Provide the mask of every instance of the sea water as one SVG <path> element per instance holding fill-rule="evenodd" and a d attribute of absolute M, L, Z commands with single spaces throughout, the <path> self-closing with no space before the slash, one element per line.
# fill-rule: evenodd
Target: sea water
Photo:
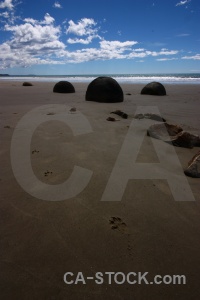
<path fill-rule="evenodd" d="M 4 80 L 19 81 L 29 81 L 52 82 L 56 82 L 64 80 L 71 82 L 90 82 L 96 78 L 100 76 L 108 76 L 113 78 L 120 83 L 139 84 L 143 84 L 148 83 L 153 81 L 157 81 L 161 83 L 170 84 L 200 84 L 200 73 L 180 73 L 178 74 L 100 74 L 78 75 L 22 75 L 18 75 L 0 76 L 0 81 Z"/>

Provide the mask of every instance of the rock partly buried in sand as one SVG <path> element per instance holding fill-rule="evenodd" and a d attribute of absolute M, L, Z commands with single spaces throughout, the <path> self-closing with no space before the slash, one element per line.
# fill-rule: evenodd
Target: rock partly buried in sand
<path fill-rule="evenodd" d="M 185 175 L 195 178 L 200 178 L 200 150 L 190 161 L 188 164 L 188 168 L 184 171 Z"/>
<path fill-rule="evenodd" d="M 166 95 L 166 91 L 164 86 L 161 83 L 157 82 L 152 82 L 148 84 L 142 89 L 141 94 L 154 95 L 158 95 L 163 96 L 161 95 Z"/>
<path fill-rule="evenodd" d="M 144 114 L 137 114 L 133 117 L 136 119 L 150 119 L 162 122 L 166 122 L 166 120 L 160 116 L 152 113 L 148 113 Z"/>
<path fill-rule="evenodd" d="M 183 131 L 178 134 L 178 135 L 173 138 L 172 139 L 172 144 L 175 146 L 189 148 L 197 147 L 200 146 L 200 139 L 198 135 L 195 135 L 188 132 Z"/>
<path fill-rule="evenodd" d="M 110 77 L 99 77 L 95 79 L 89 84 L 89 85 L 86 92 L 86 97 L 84 98 L 88 101 L 93 101 L 105 103 L 110 103 L 123 102 L 124 97 L 123 94 L 122 88 L 120 86 L 117 81 Z"/>
<path fill-rule="evenodd" d="M 57 83 L 56 83 L 53 89 L 53 92 L 58 93 L 75 93 L 75 89 L 73 85 L 70 82 L 66 81 L 61 81 Z"/>
<path fill-rule="evenodd" d="M 183 130 L 180 126 L 166 123 L 161 123 L 163 124 L 155 124 L 151 125 L 147 131 L 147 135 L 153 137 L 157 139 L 163 140 L 163 141 L 172 143 L 175 146 L 187 148 L 191 148 L 200 146 L 200 139 L 198 135 L 195 135 L 188 132 L 184 131 Z"/>
<path fill-rule="evenodd" d="M 106 120 L 108 121 L 115 122 L 115 121 L 119 121 L 120 120 L 113 117 L 108 117 Z"/>
<path fill-rule="evenodd" d="M 116 111 L 111 112 L 111 114 L 115 114 L 122 117 L 122 118 L 127 119 L 128 118 L 128 114 L 125 113 L 120 110 L 116 110 Z"/>
<path fill-rule="evenodd" d="M 21 85 L 26 86 L 33 86 L 33 84 L 29 82 L 25 82 Z"/>
<path fill-rule="evenodd" d="M 163 124 L 155 124 L 151 125 L 147 131 L 147 135 L 155 138 L 158 139 L 165 141 L 171 141 L 171 138 L 169 137 L 174 137 L 178 134 L 184 130 L 178 125 L 171 124 L 165 123 L 161 123 Z"/>

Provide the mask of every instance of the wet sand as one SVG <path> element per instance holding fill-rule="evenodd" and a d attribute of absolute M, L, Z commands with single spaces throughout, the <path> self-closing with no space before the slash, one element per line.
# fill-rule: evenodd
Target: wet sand
<path fill-rule="evenodd" d="M 200 89 L 198 85 L 166 85 L 167 97 L 140 95 L 143 85 L 120 84 L 124 93 L 124 103 L 105 104 L 85 101 L 85 94 L 88 83 L 73 83 L 76 93 L 72 94 L 58 94 L 52 92 L 54 83 L 35 82 L 33 87 L 23 87 L 21 82 L 0 81 L 0 136 L 1 142 L 0 159 L 1 163 L 0 174 L 1 201 L 0 234 L 1 245 L 0 250 L 0 294 L 2 299 L 140 299 L 161 300 L 176 299 L 198 299 L 200 291 L 199 285 L 200 261 L 200 179 L 186 177 L 196 201 L 175 201 L 167 181 L 160 179 L 129 179 L 121 201 L 101 201 L 104 192 L 129 130 L 138 106 L 155 106 L 169 123 L 178 124 L 188 131 L 200 135 L 200 120 L 199 116 L 200 98 Z M 30 147 L 30 158 L 33 171 L 37 179 L 44 184 L 57 186 L 70 178 L 75 165 L 90 171 L 91 178 L 85 188 L 72 198 L 59 201 L 42 200 L 25 191 L 18 182 L 12 170 L 10 151 L 13 134 L 18 123 L 28 112 L 44 105 L 49 105 L 48 110 L 43 109 L 44 122 L 37 127 L 33 134 Z M 151 282 L 155 275 L 186 275 L 186 285 L 144 284 L 116 284 L 112 277 L 112 284 L 108 284 L 108 277 L 105 272 L 122 272 L 126 275 L 130 272 L 148 272 L 147 279 Z M 137 163 L 159 163 L 151 138 L 145 136 L 137 158 Z M 74 135 L 71 128 L 59 120 L 59 113 L 67 119 L 71 116 L 75 122 L 80 113 L 88 120 L 91 130 L 84 134 Z M 174 147 L 183 170 L 187 167 L 188 161 L 200 150 L 199 146 L 192 149 Z M 78 272 L 82 272 L 86 280 L 86 284 L 80 283 L 68 285 L 64 283 L 63 276 L 67 272 L 73 272 L 75 276 L 67 278 L 75 280 Z M 104 273 L 104 284 L 97 284 L 87 277 L 94 277 L 96 272 Z M 110 111 L 121 110 L 129 115 L 128 119 L 123 119 L 119 116 L 110 115 Z M 106 120 L 109 116 L 116 117 L 120 121 L 110 123 Z M 20 176 L 24 176 L 26 167 L 22 159 Z M 56 105 L 62 105 L 62 110 L 57 110 Z M 69 112 L 72 107 L 76 108 L 76 112 Z M 132 276 L 131 280 L 137 279 Z"/>

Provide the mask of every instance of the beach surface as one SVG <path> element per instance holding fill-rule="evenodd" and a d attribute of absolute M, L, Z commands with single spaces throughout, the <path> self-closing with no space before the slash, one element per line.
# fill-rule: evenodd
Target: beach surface
<path fill-rule="evenodd" d="M 115 190 L 119 190 L 126 173 L 126 168 L 120 163 L 131 164 L 131 154 L 124 145 L 134 145 L 135 137 L 130 141 L 130 132 L 136 126 L 143 136 L 136 161 L 139 164 L 160 163 L 155 147 L 161 149 L 164 142 L 156 140 L 155 145 L 150 137 L 146 136 L 146 130 L 141 125 L 146 120 L 135 120 L 134 116 L 140 107 L 156 108 L 168 123 L 181 125 L 184 130 L 200 135 L 200 90 L 199 85 L 165 85 L 167 96 L 149 96 L 140 94 L 143 85 L 135 84 L 120 84 L 124 93 L 124 103 L 101 103 L 85 101 L 85 93 L 89 83 L 73 83 L 76 93 L 64 94 L 53 93 L 54 82 L 34 82 L 32 87 L 23 87 L 22 82 L 0 81 L 0 137 L 1 141 L 0 158 L 0 198 L 0 238 L 1 242 L 0 253 L 0 294 L 2 299 L 46 299 L 51 300 L 58 299 L 147 299 L 151 300 L 198 299 L 200 292 L 199 282 L 200 264 L 200 179 L 187 177 L 183 174 L 189 161 L 200 150 L 198 146 L 191 149 L 171 146 L 182 168 L 182 174 L 193 195 L 193 202 L 186 190 L 184 201 L 174 195 L 167 180 L 158 173 L 158 179 L 150 179 L 146 173 L 142 179 L 129 179 L 124 189 L 121 198 L 116 201 Z M 159 284 L 151 283 L 156 275 L 185 275 L 186 284 Z M 146 278 L 149 284 L 145 280 L 141 280 L 141 284 L 131 284 L 126 281 L 122 284 L 123 274 L 111 275 L 111 283 L 107 272 L 120 272 L 126 275 L 131 272 L 138 274 L 148 272 Z M 31 133 L 31 139 L 28 156 L 36 182 L 32 190 L 28 185 L 27 161 L 23 160 L 25 156 L 27 138 Z M 71 178 L 75 166 L 82 172 L 70 193 L 65 195 L 63 184 Z M 124 119 L 109 112 L 121 110 L 129 115 L 128 119 Z M 97 282 L 86 277 L 95 277 L 97 272 L 103 273 L 103 282 Z M 181 195 L 185 188 L 177 178 L 177 195 Z M 113 172 L 117 169 L 122 171 L 115 181 L 111 181 Z M 107 195 L 106 202 L 102 200 L 108 185 L 110 181 L 111 189 Z M 32 118 L 35 123 L 34 132 L 28 132 Z M 64 280 L 64 275 L 68 272 L 72 272 L 65 279 L 75 282 L 69 285 Z M 15 136 L 21 138 L 20 146 L 13 142 Z M 82 272 L 85 282 L 82 277 L 76 282 L 77 272 Z M 119 121 L 111 122 L 106 120 L 110 115 Z M 129 277 L 132 282 L 139 278 L 133 274 Z M 47 192 L 43 194 L 40 189 L 45 185 Z M 170 168 L 175 175 L 177 165 Z M 48 187 L 56 187 L 48 194 Z M 157 123 L 151 119 L 151 124 Z"/>

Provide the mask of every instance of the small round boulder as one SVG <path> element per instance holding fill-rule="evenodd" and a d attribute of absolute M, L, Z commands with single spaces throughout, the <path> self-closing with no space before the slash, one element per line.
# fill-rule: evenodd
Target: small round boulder
<path fill-rule="evenodd" d="M 91 82 L 88 86 L 85 99 L 88 101 L 93 101 L 105 103 L 112 103 L 123 102 L 124 98 L 123 95 L 123 91 L 122 89 L 116 80 L 110 77 L 98 77 Z"/>
<path fill-rule="evenodd" d="M 33 86 L 33 84 L 29 82 L 23 82 L 23 84 L 21 85 L 26 86 Z"/>
<path fill-rule="evenodd" d="M 53 92 L 58 93 L 75 93 L 75 89 L 73 85 L 70 82 L 66 81 L 61 81 L 57 83 L 56 83 L 53 89 Z"/>
<path fill-rule="evenodd" d="M 142 89 L 141 94 L 153 95 L 157 95 L 161 96 L 166 95 L 166 91 L 164 86 L 161 83 L 157 82 L 152 82 L 148 84 Z"/>

